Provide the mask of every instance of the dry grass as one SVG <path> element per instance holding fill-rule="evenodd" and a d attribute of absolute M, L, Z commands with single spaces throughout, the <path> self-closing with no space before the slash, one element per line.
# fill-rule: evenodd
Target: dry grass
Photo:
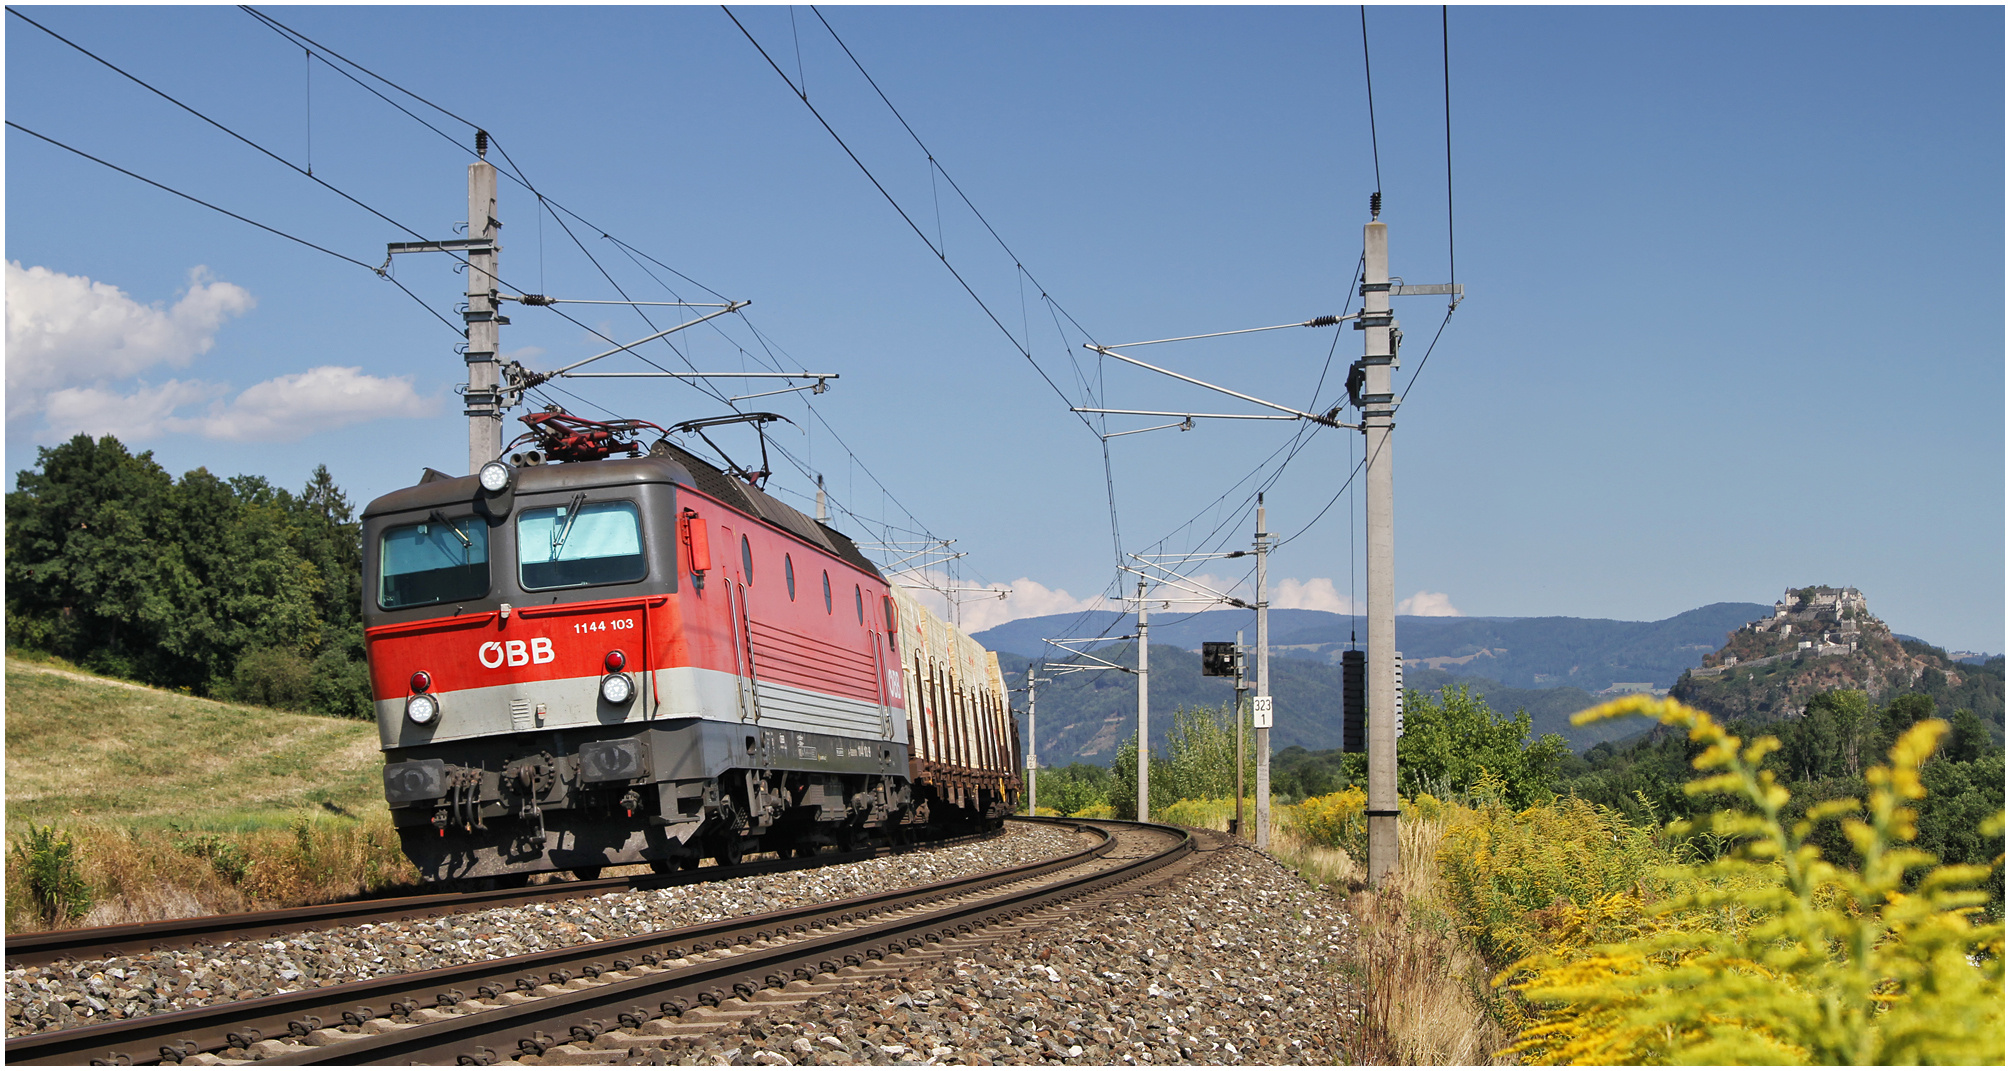
<path fill-rule="evenodd" d="M 248 829 L 269 825 L 285 826 L 302 810 L 360 817 L 371 808 L 382 809 L 376 726 L 366 722 L 297 714 L 199 699 L 171 692 L 60 671 L 10 658 L 6 668 L 7 830 L 16 835 L 27 822 L 139 824 L 176 822 L 198 828 Z"/>
<path fill-rule="evenodd" d="M 1396 878 L 1377 891 L 1366 888 L 1364 867 L 1343 850 L 1311 843 L 1293 830 L 1272 825 L 1272 853 L 1296 866 L 1308 880 L 1346 891 L 1358 934 L 1354 963 L 1369 1000 L 1356 1050 L 1363 1059 L 1399 1064 L 1467 1065 L 1501 1063 L 1494 1055 L 1510 1040 L 1488 1011 L 1492 996 L 1489 967 L 1459 932 L 1439 886 L 1437 853 L 1446 826 L 1442 819 L 1405 818 L 1399 825 L 1399 863 Z"/>
<path fill-rule="evenodd" d="M 99 926 L 334 901 L 366 892 L 416 882 L 417 873 L 398 851 L 396 835 L 385 815 L 360 820 L 310 816 L 302 813 L 288 827 L 229 832 L 199 832 L 155 826 L 138 827 L 85 823 L 67 827 L 77 844 L 83 876 L 93 893 L 94 905 L 88 914 L 68 925 Z M 48 920 L 37 917 L 14 892 L 20 887 L 20 859 L 11 851 L 7 860 L 9 933 L 48 928 Z"/>
<path fill-rule="evenodd" d="M 77 925 L 106 925 L 327 901 L 417 879 L 399 851 L 382 795 L 374 724 L 219 703 L 9 658 L 6 666 L 7 924 L 10 933 L 45 927 L 23 897 L 19 854 L 11 849 L 29 824 L 55 825 L 71 835 L 95 906 Z"/>

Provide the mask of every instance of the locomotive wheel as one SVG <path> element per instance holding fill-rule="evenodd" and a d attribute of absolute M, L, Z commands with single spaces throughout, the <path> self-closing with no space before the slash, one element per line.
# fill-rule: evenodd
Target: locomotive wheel
<path fill-rule="evenodd" d="M 678 857 L 676 862 L 679 869 L 686 871 L 698 870 L 702 862 L 702 856 L 695 854 Z"/>
<path fill-rule="evenodd" d="M 818 849 L 817 845 L 805 843 L 796 846 L 793 850 L 795 857 L 805 859 L 812 858 L 818 853 Z"/>
<path fill-rule="evenodd" d="M 720 845 L 715 855 L 716 862 L 722 866 L 737 866 L 742 863 L 744 856 L 744 849 L 742 843 L 738 838 L 727 837 Z"/>
<path fill-rule="evenodd" d="M 570 872 L 579 881 L 591 881 L 596 880 L 600 877 L 603 868 L 598 866 L 572 868 Z"/>

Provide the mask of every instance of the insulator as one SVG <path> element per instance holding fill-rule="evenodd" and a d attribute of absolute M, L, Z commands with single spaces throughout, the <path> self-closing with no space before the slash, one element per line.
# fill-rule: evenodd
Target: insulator
<path fill-rule="evenodd" d="M 527 306 L 547 306 L 553 304 L 555 300 L 545 295 L 531 294 L 521 295 L 520 302 Z"/>
<path fill-rule="evenodd" d="M 1371 219 L 1377 219 L 1381 210 L 1382 204 L 1382 194 L 1379 190 L 1372 193 L 1369 200 L 1369 204 L 1371 212 Z"/>
<path fill-rule="evenodd" d="M 478 157 L 485 159 L 486 153 L 488 146 L 488 136 L 485 130 L 478 129 L 476 133 L 476 149 Z"/>
<path fill-rule="evenodd" d="M 1332 326 L 1340 323 L 1338 315 L 1324 315 L 1307 322 L 1304 326 L 1311 327 L 1317 327 Z"/>

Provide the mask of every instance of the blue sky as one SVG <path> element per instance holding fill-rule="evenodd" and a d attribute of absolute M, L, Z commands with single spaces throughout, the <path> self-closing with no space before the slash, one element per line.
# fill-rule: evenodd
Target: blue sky
<path fill-rule="evenodd" d="M 1230 412 L 1240 403 L 1084 353 L 1084 337 L 1109 343 L 1291 322 L 1345 310 L 1375 175 L 1356 8 L 823 8 L 826 17 L 942 166 L 939 174 L 807 7 L 734 11 L 1009 331 L 996 326 L 719 8 L 273 8 L 270 15 L 493 134 L 531 183 L 575 214 L 573 233 L 633 298 L 704 295 L 601 233 L 752 307 L 651 357 L 726 371 L 776 364 L 843 375 L 827 394 L 757 401 L 798 421 L 774 442 L 827 483 L 855 535 L 956 538 L 958 586 L 1012 585 L 1014 597 L 965 605 L 968 625 L 1071 608 L 1112 590 L 1116 553 L 1246 546 L 1252 471 L 1268 480 L 1297 426 L 1237 421 L 1113 438 L 1104 446 L 1068 405 Z M 1786 585 L 1855 584 L 1894 628 L 1958 649 L 2004 650 L 2003 12 L 1998 8 L 1489 8 L 1450 12 L 1457 276 L 1469 292 L 1406 401 L 1397 428 L 1397 587 L 1414 611 L 1655 619 L 1713 601 L 1772 601 Z M 371 271 L 230 220 L 10 129 L 6 139 L 9 474 L 70 433 L 112 431 L 177 473 L 200 466 L 298 485 L 322 462 L 360 502 L 465 460 L 454 333 Z M 470 128 L 402 97 L 452 145 L 235 8 L 24 8 L 42 22 L 421 234 L 443 238 L 464 215 Z M 403 233 L 13 17 L 7 19 L 7 118 L 165 184 L 373 266 Z M 1412 283 L 1447 280 L 1444 78 L 1437 7 L 1369 9 L 1380 175 L 1396 273 Z M 1346 494 L 1316 522 L 1359 456 L 1356 436 L 1312 434 L 1268 491 L 1273 530 L 1296 535 L 1276 556 L 1281 603 L 1339 610 L 1360 587 Z M 1138 351 L 1172 368 L 1294 406 L 1331 405 L 1361 337 L 1348 329 L 1296 329 Z M 614 288 L 527 190 L 502 184 L 506 288 L 610 299 Z M 725 410 L 687 386 L 575 383 L 576 410 L 675 422 Z M 547 369 L 608 347 L 545 309 L 515 309 L 503 348 Z M 462 284 L 445 258 L 400 258 L 396 278 L 450 319 Z M 1438 298 L 1402 298 L 1406 382 L 1445 314 Z M 585 305 L 581 320 L 623 343 L 651 331 L 632 310 Z M 1022 275 L 941 175 L 965 192 L 1030 274 Z M 802 503 L 811 481 L 786 462 L 773 486 Z M 1226 585 L 1243 574 L 1221 561 L 1199 567 Z M 1109 431 L 1163 422 L 1112 416 Z"/>

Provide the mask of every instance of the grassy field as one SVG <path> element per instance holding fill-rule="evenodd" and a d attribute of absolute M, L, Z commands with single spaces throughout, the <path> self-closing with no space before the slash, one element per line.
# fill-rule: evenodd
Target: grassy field
<path fill-rule="evenodd" d="M 94 925 L 325 900 L 414 879 L 396 847 L 382 795 L 376 730 L 373 724 L 221 703 L 80 673 L 67 667 L 9 657 L 6 664 L 7 922 L 11 932 L 59 923 Z M 90 907 L 68 914 L 35 909 L 24 889 L 27 835 L 31 827 L 52 827 L 70 838 Z"/>
<path fill-rule="evenodd" d="M 135 827 L 175 825 L 183 829 L 228 832 L 287 827 L 303 812 L 354 818 L 384 813 L 376 728 L 373 724 L 214 702 L 9 658 L 6 665 L 6 829 L 11 838 L 27 823 L 106 823 Z"/>

